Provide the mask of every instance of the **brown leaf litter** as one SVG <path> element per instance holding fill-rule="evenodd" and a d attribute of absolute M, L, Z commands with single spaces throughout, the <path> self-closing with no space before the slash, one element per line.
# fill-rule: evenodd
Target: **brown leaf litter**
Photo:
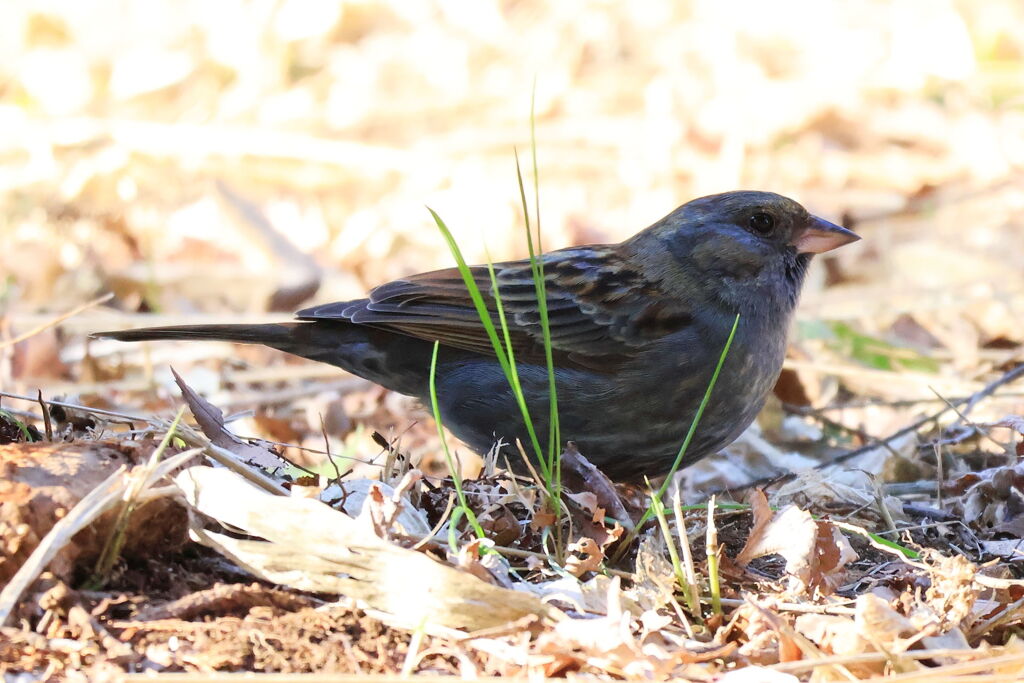
<path fill-rule="evenodd" d="M 773 511 L 764 492 L 751 493 L 752 511 L 720 511 L 716 524 L 727 554 L 722 557 L 728 621 L 709 613 L 683 616 L 673 590 L 675 579 L 658 536 L 645 531 L 631 571 L 608 567 L 606 551 L 623 529 L 607 525 L 594 493 L 567 492 L 578 530 L 601 527 L 604 541 L 582 535 L 568 539 L 561 575 L 543 554 L 522 550 L 529 582 L 503 555 L 530 538 L 531 517 L 543 508 L 530 483 L 493 477 L 465 483 L 480 518 L 512 547 L 470 538 L 466 527 L 452 529 L 461 546 L 456 556 L 445 551 L 443 528 L 451 522 L 437 504 L 452 497 L 413 469 L 396 474 L 391 482 L 358 480 L 316 484 L 265 487 L 226 468 L 194 466 L 178 470 L 173 485 L 155 488 L 148 505 L 188 506 L 191 535 L 227 559 L 227 563 L 193 545 L 164 546 L 159 553 L 126 543 L 117 572 L 102 591 L 70 590 L 88 554 L 82 551 L 56 562 L 22 601 L 19 614 L 34 630 L 5 626 L 0 662 L 29 667 L 33 652 L 49 658 L 51 675 L 80 671 L 112 671 L 127 666 L 156 670 L 393 671 L 415 662 L 416 670 L 443 673 L 585 672 L 643 678 L 697 677 L 738 667 L 827 664 L 819 670 L 861 676 L 920 671 L 926 666 L 964 666 L 963 657 L 985 658 L 1016 651 L 987 644 L 992 632 L 1009 634 L 1024 615 L 1017 601 L 1024 593 L 1014 578 L 988 576 L 965 557 L 929 552 L 919 561 L 898 561 L 899 553 L 883 555 L 904 570 L 871 577 L 872 546 L 856 535 L 849 541 L 840 530 L 853 527 L 813 516 L 792 501 Z M 41 501 L 51 485 L 78 483 L 80 492 L 126 462 L 142 468 L 155 443 L 148 439 L 16 446 L 24 451 L 7 464 L 16 482 L 32 473 Z M 853 483 L 829 487 L 831 515 L 849 500 L 868 501 Z M 702 538 L 703 511 L 695 511 L 687 522 L 688 537 Z M 161 589 L 152 572 L 160 566 L 181 576 Z M 693 543 L 700 593 L 707 595 L 700 546 Z M 107 532 L 101 521 L 74 543 Z M 854 586 L 871 586 L 866 592 L 851 596 Z M 83 647 L 68 648 L 69 638 L 82 640 Z M 345 513 L 320 502 L 333 500 Z M 156 521 L 143 517 L 151 533 Z"/>

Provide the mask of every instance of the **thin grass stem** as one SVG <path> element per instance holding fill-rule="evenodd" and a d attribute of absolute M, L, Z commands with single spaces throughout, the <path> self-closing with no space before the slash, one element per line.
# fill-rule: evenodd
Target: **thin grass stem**
<path fill-rule="evenodd" d="M 556 499 L 560 497 L 560 483 L 559 432 L 556 381 L 554 369 L 547 304 L 546 285 L 543 268 L 543 259 L 538 257 L 533 239 L 525 187 L 518 152 L 514 150 L 517 178 L 524 215 L 524 220 L 531 271 L 540 319 L 549 387 L 549 421 L 548 448 L 546 458 L 543 453 L 538 453 L 541 463 L 546 487 L 552 497 Z"/>
<path fill-rule="evenodd" d="M 670 529 L 663 502 L 651 492 L 651 504 L 666 544 L 676 580 L 680 590 L 683 594 L 690 612 L 696 619 L 700 620 L 701 616 L 699 600 L 694 600 L 691 585 L 686 576 Z M 651 482 L 647 481 L 649 488 Z"/>
<path fill-rule="evenodd" d="M 515 369 L 511 364 L 502 342 L 499 338 L 489 311 L 474 277 L 449 229 L 437 213 L 428 207 L 429 211 L 447 243 L 476 309 L 478 315 L 491 343 L 501 367 L 511 387 L 525 424 L 533 448 L 540 460 L 543 452 L 537 438 L 525 399 L 521 389 L 515 391 L 519 383 Z"/>
<path fill-rule="evenodd" d="M 439 346 L 439 342 L 435 341 L 432 353 L 429 380 L 429 390 L 431 402 L 431 408 L 444 454 L 453 482 L 459 502 L 459 506 L 453 513 L 449 539 L 453 552 L 457 551 L 454 542 L 453 532 L 458 520 L 457 513 L 462 512 L 479 538 L 487 537 L 467 502 L 462 483 L 462 477 L 455 463 L 447 443 L 443 428 L 443 424 L 437 399 L 436 384 L 436 370 Z"/>
<path fill-rule="evenodd" d="M 719 567 L 719 547 L 717 533 L 717 529 L 714 518 L 715 499 L 713 495 L 707 505 L 706 551 L 709 587 L 711 595 L 713 613 L 722 615 L 721 591 Z"/>
<path fill-rule="evenodd" d="M 701 401 L 696 411 L 684 440 L 666 477 L 656 496 L 661 501 L 680 466 L 691 442 L 708 403 L 734 339 L 741 316 L 737 313 L 732 327 Z M 618 560 L 624 555 L 643 526 L 653 515 L 653 498 L 651 503 L 635 526 L 620 543 L 619 548 L 614 559 Z"/>
<path fill-rule="evenodd" d="M 740 314 L 737 312 L 731 329 L 706 390 L 682 445 L 665 480 L 657 492 L 659 499 L 663 498 L 669 486 L 682 463 L 683 459 L 694 436 L 698 425 L 709 402 L 713 391 L 730 350 L 740 321 Z M 640 524 L 649 519 L 649 515 L 645 513 Z"/>
<path fill-rule="evenodd" d="M 133 471 L 134 478 L 125 495 L 110 533 L 106 540 L 94 567 L 92 575 L 86 584 L 91 588 L 98 589 L 106 584 L 108 577 L 124 546 L 128 525 L 137 506 L 139 497 L 148 475 L 155 469 L 167 448 L 171 445 L 184 413 L 186 406 L 181 406 L 167 431 L 143 468 Z"/>
<path fill-rule="evenodd" d="M 530 123 L 531 147 L 537 244 L 535 251 L 529 239 L 531 266 L 536 270 L 534 277 L 541 323 L 544 336 L 545 353 L 548 372 L 550 401 L 549 430 L 549 441 L 550 455 L 555 473 L 555 486 L 560 488 L 561 479 L 560 474 L 560 426 L 553 358 L 551 342 L 543 259 L 534 255 L 543 253 L 539 189 L 539 170 L 536 137 L 536 78 L 531 91 Z"/>
<path fill-rule="evenodd" d="M 700 605 L 698 578 L 687 531 L 685 518 L 682 512 L 680 492 L 677 483 L 673 492 L 673 510 L 680 547 L 683 555 L 683 565 L 687 582 L 689 586 L 689 599 L 694 604 Z"/>

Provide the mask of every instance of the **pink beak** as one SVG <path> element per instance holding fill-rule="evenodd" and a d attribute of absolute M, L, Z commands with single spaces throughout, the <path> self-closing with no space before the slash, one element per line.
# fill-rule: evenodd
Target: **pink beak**
<path fill-rule="evenodd" d="M 798 253 L 805 253 L 818 254 L 832 250 L 860 239 L 858 235 L 847 229 L 824 220 L 815 216 L 811 216 L 806 228 L 796 236 L 792 244 L 796 249 Z"/>

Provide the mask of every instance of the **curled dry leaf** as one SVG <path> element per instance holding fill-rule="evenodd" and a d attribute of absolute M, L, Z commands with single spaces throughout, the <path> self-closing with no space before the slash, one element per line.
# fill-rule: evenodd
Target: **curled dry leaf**
<path fill-rule="evenodd" d="M 580 533 L 584 536 L 593 539 L 601 549 L 602 553 L 612 544 L 620 538 L 626 529 L 619 524 L 617 518 L 610 527 L 606 526 L 606 509 L 599 505 L 597 496 L 589 491 L 584 491 L 580 493 L 567 493 L 563 494 L 578 504 L 588 515 L 582 519 L 578 520 Z M 626 516 L 626 524 L 632 523 Z"/>
<path fill-rule="evenodd" d="M 592 539 L 584 537 L 568 546 L 569 556 L 565 564 L 565 568 L 571 575 L 578 577 L 587 572 L 599 570 L 604 558 L 604 554 L 601 547 Z"/>
<path fill-rule="evenodd" d="M 497 582 L 491 572 L 482 562 L 482 549 L 493 546 L 493 543 L 486 539 L 474 538 L 459 549 L 457 560 L 457 567 L 471 574 L 477 578 L 488 583 L 496 584 Z"/>
<path fill-rule="evenodd" d="M 632 527 L 632 521 L 614 485 L 609 478 L 579 452 L 575 443 L 570 441 L 560 457 L 567 486 L 586 493 L 568 495 L 587 510 L 594 513 L 593 520 L 596 524 L 604 521 L 605 511 L 622 525 Z M 586 497 L 586 504 L 582 499 L 574 496 Z"/>
<path fill-rule="evenodd" d="M 955 501 L 954 510 L 960 510 L 963 518 L 970 521 L 976 526 L 987 527 L 999 532 L 1011 534 L 1019 538 L 1024 538 L 1024 476 L 1024 463 L 1016 463 L 1010 466 L 997 467 L 965 474 L 949 485 L 947 492 L 960 495 L 959 501 Z"/>
<path fill-rule="evenodd" d="M 667 557 L 663 539 L 649 535 L 643 537 L 637 552 L 633 584 L 631 591 L 633 598 L 647 610 L 655 610 L 671 603 L 676 583 L 673 568 Z"/>
<path fill-rule="evenodd" d="M 773 664 L 780 661 L 782 645 L 768 608 L 758 606 L 749 601 L 737 608 L 733 614 L 731 625 L 741 636 L 742 643 L 739 649 L 739 654 L 754 664 Z"/>
<path fill-rule="evenodd" d="M 962 555 L 944 556 L 932 550 L 923 553 L 931 583 L 925 594 L 925 600 L 928 606 L 941 620 L 945 627 L 958 627 L 972 612 L 973 605 L 978 596 L 978 592 L 975 588 L 975 579 L 978 567 Z"/>
<path fill-rule="evenodd" d="M 748 497 L 753 519 L 753 524 L 746 543 L 736 558 L 736 562 L 745 566 L 752 560 L 763 555 L 778 552 L 777 547 L 782 547 L 781 539 L 774 540 L 767 537 L 767 533 L 775 515 L 769 505 L 767 498 L 762 489 L 755 489 Z"/>
<path fill-rule="evenodd" d="M 809 585 L 817 589 L 824 594 L 830 594 L 839 586 L 844 578 L 845 567 L 859 558 L 846 538 L 837 527 L 826 521 L 818 521 L 814 555 L 808 567 Z"/>
<path fill-rule="evenodd" d="M 831 615 L 805 614 L 797 618 L 795 626 L 799 632 L 827 652 L 845 657 L 872 652 L 880 652 L 895 655 L 914 649 L 945 650 L 968 650 L 970 646 L 960 629 L 954 628 L 942 633 L 939 619 L 927 605 L 919 604 L 908 618 L 893 608 L 889 600 L 875 593 L 867 593 L 857 597 L 854 619 Z M 850 671 L 861 677 L 881 673 L 883 661 L 873 663 L 862 662 Z"/>
<path fill-rule="evenodd" d="M 357 520 L 368 522 L 380 538 L 388 539 L 395 533 L 418 541 L 430 533 L 429 524 L 423 512 L 409 504 L 403 493 L 422 478 L 422 473 L 418 470 L 411 470 L 403 476 L 396 490 L 380 482 L 370 482 Z"/>
<path fill-rule="evenodd" d="M 741 634 L 742 644 L 739 648 L 739 654 L 750 660 L 752 664 L 771 664 L 800 658 L 800 648 L 793 638 L 800 636 L 791 628 L 786 626 L 781 617 L 773 611 L 770 606 L 759 604 L 750 599 L 737 608 L 732 617 L 732 628 Z"/>
<path fill-rule="evenodd" d="M 183 397 L 201 430 L 212 443 L 233 453 L 242 460 L 264 469 L 273 469 L 281 467 L 283 463 L 279 457 L 266 449 L 243 442 L 226 428 L 222 411 L 194 391 L 175 370 L 171 368 L 175 381 L 179 388 Z"/>
<path fill-rule="evenodd" d="M 554 524 L 557 518 L 554 513 L 545 508 L 535 511 L 530 522 L 530 527 L 535 531 L 539 531 Z"/>
<path fill-rule="evenodd" d="M 970 648 L 970 644 L 959 627 L 950 624 L 928 604 L 918 604 L 907 618 L 894 610 L 888 601 L 874 594 L 866 594 L 858 597 L 855 618 L 859 633 L 874 644 L 880 651 L 895 653 L 921 648 L 933 650 L 964 650 Z"/>
<path fill-rule="evenodd" d="M 383 538 L 394 534 L 419 540 L 431 533 L 431 526 L 423 511 L 410 504 L 409 500 L 401 492 L 382 482 L 366 479 L 355 479 L 328 486 L 319 499 L 328 503 L 340 499 L 340 506 L 349 516 L 368 521 L 371 527 L 381 532 L 377 534 Z"/>
<path fill-rule="evenodd" d="M 872 643 L 862 637 L 854 620 L 846 616 L 822 614 L 802 614 L 795 619 L 794 627 L 799 633 L 813 642 L 824 651 L 828 653 L 843 656 L 848 656 L 873 651 Z"/>
<path fill-rule="evenodd" d="M 579 505 L 585 512 L 589 513 L 593 522 L 601 522 L 605 515 L 605 510 L 598 506 L 596 495 L 589 491 L 583 491 L 579 493 L 564 492 L 564 496 Z"/>
<path fill-rule="evenodd" d="M 514 512 L 507 505 L 496 505 L 477 515 L 478 522 L 488 537 L 494 541 L 496 545 L 507 546 L 514 546 L 523 537 L 523 528 Z"/>
<path fill-rule="evenodd" d="M 874 645 L 875 649 L 887 652 L 902 652 L 908 649 L 910 645 L 916 642 L 919 631 L 911 621 L 892 608 L 886 600 L 874 594 L 868 593 L 857 597 L 855 608 L 855 622 L 858 634 Z"/>
<path fill-rule="evenodd" d="M 771 554 L 780 554 L 786 561 L 786 570 L 793 580 L 790 586 L 790 592 L 801 593 L 808 590 L 817 590 L 825 594 L 831 593 L 839 585 L 844 567 L 858 557 L 842 533 L 827 521 L 815 521 L 809 512 L 790 505 L 773 514 L 763 492 L 758 490 L 751 495 L 750 500 L 754 517 L 754 523 L 746 544 L 736 558 L 737 564 L 746 565 L 755 558 Z"/>
<path fill-rule="evenodd" d="M 663 648 L 645 649 L 642 642 L 634 635 L 634 619 L 629 611 L 623 609 L 620 581 L 617 577 L 607 582 L 607 615 L 596 619 L 568 619 L 556 623 L 553 629 L 538 638 L 537 647 L 540 653 L 552 656 L 557 668 L 549 667 L 545 674 L 550 676 L 573 666 L 585 665 L 623 677 L 660 680 L 666 677 L 685 657 L 685 651 L 669 653 Z"/>

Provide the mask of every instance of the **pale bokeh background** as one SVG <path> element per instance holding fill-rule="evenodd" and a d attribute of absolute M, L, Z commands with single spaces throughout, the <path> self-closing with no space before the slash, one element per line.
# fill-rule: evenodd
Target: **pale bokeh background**
<path fill-rule="evenodd" d="M 1024 311 L 1024 4 L 1012 0 L 825 2 L 820 0 L 645 2 L 498 0 L 437 1 L 34 1 L 0 5 L 0 298 L 7 336 L 112 289 L 117 309 L 197 319 L 197 313 L 262 315 L 274 290 L 320 273 L 319 300 L 355 297 L 377 282 L 452 262 L 424 207 L 429 204 L 445 218 L 471 260 L 524 255 L 513 148 L 529 159 L 529 112 L 534 80 L 544 246 L 623 239 L 696 195 L 742 188 L 768 189 L 793 196 L 821 215 L 851 223 L 866 238 L 817 270 L 801 314 L 807 319 L 844 319 L 863 332 L 924 351 L 942 361 L 936 385 L 956 394 L 1017 351 Z M 85 382 L 133 376 L 112 347 L 92 347 L 99 364 L 82 363 L 83 333 L 110 325 L 110 314 L 94 311 L 66 323 L 51 343 L 4 354 L 0 384 L 20 392 L 48 386 L 75 391 Z M 851 383 L 853 393 L 928 395 L 927 380 Z"/>

